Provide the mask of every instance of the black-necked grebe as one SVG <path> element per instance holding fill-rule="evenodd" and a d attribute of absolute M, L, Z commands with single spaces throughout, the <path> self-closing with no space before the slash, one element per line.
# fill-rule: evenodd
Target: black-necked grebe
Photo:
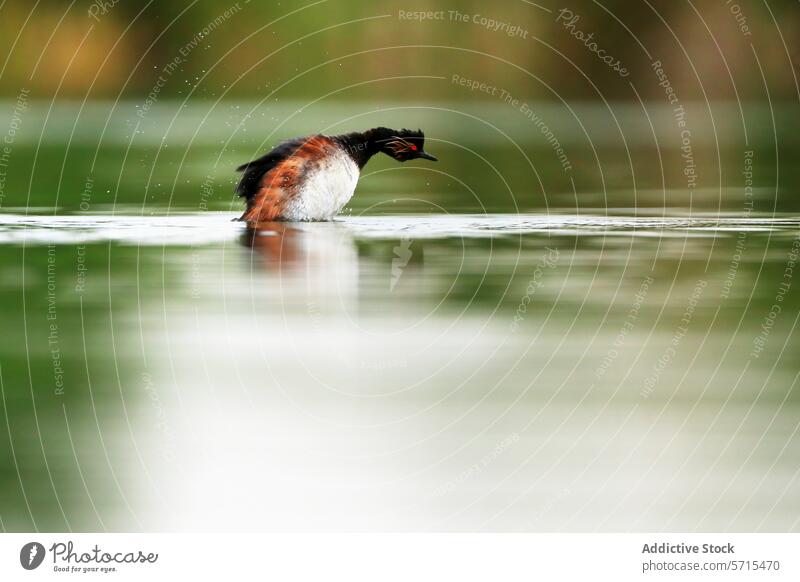
<path fill-rule="evenodd" d="M 260 158 L 237 168 L 243 175 L 235 191 L 247 200 L 247 208 L 241 219 L 250 222 L 265 222 L 278 220 L 297 221 L 329 220 L 339 212 L 353 195 L 361 170 L 373 155 L 382 152 L 401 162 L 419 158 L 436 161 L 435 157 L 424 151 L 424 135 L 422 131 L 400 130 L 379 127 L 365 131 L 332 136 L 318 135 L 292 139 L 282 143 Z"/>

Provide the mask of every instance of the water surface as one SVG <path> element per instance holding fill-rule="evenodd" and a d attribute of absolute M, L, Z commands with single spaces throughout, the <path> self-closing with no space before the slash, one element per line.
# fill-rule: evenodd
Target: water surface
<path fill-rule="evenodd" d="M 557 211 L 517 214 L 345 216 L 331 223 L 273 224 L 252 232 L 227 212 L 144 213 L 137 207 L 116 207 L 113 213 L 9 212 L 0 217 L 1 293 L 5 333 L 0 341 L 0 375 L 5 422 L 0 469 L 0 517 L 5 530 L 136 530 L 141 529 L 622 531 L 643 529 L 781 531 L 798 530 L 797 419 L 798 298 L 789 270 L 800 245 L 800 220 L 790 215 L 669 211 L 654 213 Z"/>

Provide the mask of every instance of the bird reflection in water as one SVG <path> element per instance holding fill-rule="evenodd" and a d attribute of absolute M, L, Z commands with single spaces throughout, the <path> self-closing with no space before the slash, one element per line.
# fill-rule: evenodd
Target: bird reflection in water
<path fill-rule="evenodd" d="M 359 260 L 357 247 L 350 229 L 345 224 L 333 222 L 295 223 L 285 222 L 266 222 L 255 224 L 249 224 L 240 242 L 253 251 L 250 266 L 253 273 L 260 272 L 269 279 L 277 275 L 277 285 L 270 285 L 270 294 L 277 293 L 276 299 L 289 305 L 304 302 L 308 305 L 326 305 L 340 310 L 350 308 L 358 295 L 359 279 Z"/>
<path fill-rule="evenodd" d="M 293 223 L 281 222 L 265 222 L 263 223 L 249 223 L 241 238 L 241 242 L 244 246 L 252 248 L 258 255 L 265 269 L 272 270 L 279 270 L 283 268 L 290 268 L 298 263 L 301 256 L 300 246 L 303 235 L 302 231 Z"/>

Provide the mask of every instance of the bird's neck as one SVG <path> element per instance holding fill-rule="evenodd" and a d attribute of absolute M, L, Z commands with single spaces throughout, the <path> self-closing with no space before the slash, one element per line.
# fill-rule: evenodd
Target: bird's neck
<path fill-rule="evenodd" d="M 379 127 L 362 132 L 354 132 L 337 136 L 335 138 L 348 155 L 354 160 L 360 169 L 364 167 L 371 157 L 382 151 L 382 142 L 392 136 L 392 130 L 388 128 Z"/>

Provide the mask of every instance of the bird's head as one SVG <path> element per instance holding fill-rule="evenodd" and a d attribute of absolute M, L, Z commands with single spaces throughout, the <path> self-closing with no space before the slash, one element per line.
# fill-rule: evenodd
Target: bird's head
<path fill-rule="evenodd" d="M 419 158 L 434 161 L 439 161 L 436 157 L 428 153 L 424 149 L 424 133 L 420 130 L 414 131 L 406 129 L 398 130 L 393 130 L 386 128 L 379 128 L 382 134 L 376 141 L 380 151 L 393 158 L 398 161 L 403 162 Z"/>

